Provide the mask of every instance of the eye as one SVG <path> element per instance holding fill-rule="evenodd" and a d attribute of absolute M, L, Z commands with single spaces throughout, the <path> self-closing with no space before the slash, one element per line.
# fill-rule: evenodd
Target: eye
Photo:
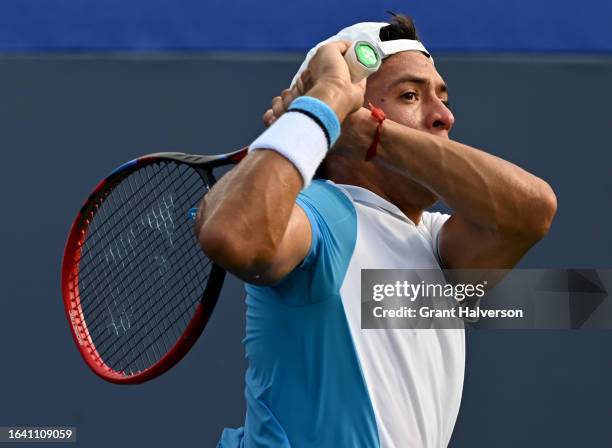
<path fill-rule="evenodd" d="M 409 101 L 414 101 L 417 99 L 417 95 L 416 92 L 412 91 L 410 91 L 403 93 L 401 96 L 401 98 Z"/>

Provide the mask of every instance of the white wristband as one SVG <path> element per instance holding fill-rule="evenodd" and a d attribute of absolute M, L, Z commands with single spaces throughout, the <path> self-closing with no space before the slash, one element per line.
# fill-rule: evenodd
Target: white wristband
<path fill-rule="evenodd" d="M 300 112 L 288 111 L 279 118 L 250 145 L 249 152 L 260 149 L 267 149 L 276 151 L 290 161 L 301 174 L 303 182 L 303 189 L 308 187 L 318 167 L 325 157 L 328 150 L 327 139 L 323 130 L 312 118 Z"/>

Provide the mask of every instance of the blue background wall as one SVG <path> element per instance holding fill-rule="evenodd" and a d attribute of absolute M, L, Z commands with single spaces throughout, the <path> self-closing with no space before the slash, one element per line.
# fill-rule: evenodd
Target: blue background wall
<path fill-rule="evenodd" d="M 385 9 L 411 14 L 416 20 L 423 38 L 431 50 L 462 51 L 612 52 L 612 2 L 604 0 L 488 0 L 388 1 L 354 0 L 350 2 L 316 0 L 300 3 L 277 0 L 260 1 L 136 0 L 3 0 L 0 9 L 0 51 L 73 50 L 158 50 L 162 49 L 205 50 L 304 50 L 341 28 L 356 22 L 386 20 Z"/>
<path fill-rule="evenodd" d="M 413 12 L 429 47 L 456 51 L 436 57 L 437 66 L 448 82 L 457 123 L 452 137 L 512 161 L 548 180 L 558 194 L 559 212 L 550 234 L 523 260 L 522 267 L 610 267 L 612 263 L 611 206 L 612 187 L 610 142 L 612 91 L 610 4 L 602 2 L 510 2 L 412 3 L 406 8 L 397 3 L 355 2 L 350 12 L 331 14 L 322 1 L 302 8 L 274 2 L 265 16 L 262 3 L 126 2 L 23 1 L 4 1 L 0 6 L 0 95 L 1 210 L 0 305 L 0 425 L 77 425 L 80 447 L 214 446 L 223 426 L 241 426 L 244 417 L 243 376 L 244 295 L 241 283 L 232 278 L 226 285 L 214 316 L 198 344 L 182 363 L 160 379 L 138 387 L 120 387 L 102 382 L 88 370 L 75 349 L 63 312 L 59 283 L 60 261 L 68 228 L 81 202 L 94 184 L 121 162 L 149 152 L 176 150 L 195 153 L 222 153 L 241 147 L 262 132 L 261 115 L 272 97 L 284 88 L 300 62 L 299 52 L 275 53 L 285 49 L 299 50 L 356 19 L 382 19 L 384 7 Z M 469 333 L 465 391 L 451 447 L 612 447 L 612 333 L 605 331 L 480 331 Z M 241 31 L 232 36 L 211 27 L 224 16 Z M 474 32 L 460 31 L 466 17 Z M 171 49 L 193 49 L 188 55 Z"/>

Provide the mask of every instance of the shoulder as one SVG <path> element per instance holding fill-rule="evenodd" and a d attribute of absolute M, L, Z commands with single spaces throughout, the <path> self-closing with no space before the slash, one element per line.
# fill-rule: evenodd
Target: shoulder
<path fill-rule="evenodd" d="M 342 189 L 341 187 L 330 181 L 321 179 L 317 179 L 312 181 L 308 188 L 301 191 L 298 198 L 307 198 L 313 201 L 324 202 L 328 201 L 342 206 L 346 206 L 353 203 L 349 194 Z"/>
<path fill-rule="evenodd" d="M 311 248 L 302 266 L 315 265 L 329 266 L 342 265 L 350 256 L 356 243 L 357 227 L 357 213 L 352 200 L 346 192 L 332 182 L 321 180 L 316 180 L 306 189 L 301 192 L 297 199 L 297 203 L 305 212 L 310 223 L 312 233 Z"/>
<path fill-rule="evenodd" d="M 304 210 L 311 221 L 315 218 L 313 214 L 319 215 L 317 217 L 329 223 L 332 223 L 355 215 L 355 208 L 352 200 L 348 194 L 334 183 L 324 180 L 316 180 L 311 183 L 309 187 L 301 192 L 297 198 L 297 204 Z"/>

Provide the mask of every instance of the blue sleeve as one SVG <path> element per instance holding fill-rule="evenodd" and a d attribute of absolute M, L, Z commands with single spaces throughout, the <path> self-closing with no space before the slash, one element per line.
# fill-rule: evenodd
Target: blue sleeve
<path fill-rule="evenodd" d="M 305 213 L 309 221 L 311 230 L 311 245 L 308 253 L 304 259 L 295 269 L 300 269 L 312 265 L 317 256 L 321 239 L 321 231 L 318 222 L 315 210 L 303 196 L 303 192 L 296 198 L 296 202 Z"/>
<path fill-rule="evenodd" d="M 247 286 L 249 293 L 255 294 L 264 292 L 261 288 L 278 300 L 291 305 L 302 305 L 321 301 L 338 292 L 342 282 L 355 246 L 357 227 L 356 211 L 352 202 L 347 195 L 331 182 L 316 180 L 298 196 L 297 203 L 304 211 L 310 223 L 312 234 L 311 248 L 303 261 L 291 272 L 275 285 L 265 287 Z"/>
<path fill-rule="evenodd" d="M 320 180 L 312 181 L 310 186 L 299 194 L 296 202 L 303 209 L 309 220 L 312 234 L 311 246 L 309 252 L 301 264 L 296 269 L 315 265 L 325 258 L 329 259 L 344 255 L 348 252 L 352 253 L 356 238 L 356 213 L 352 201 L 335 184 Z M 351 249 L 349 251 L 341 249 Z"/>

